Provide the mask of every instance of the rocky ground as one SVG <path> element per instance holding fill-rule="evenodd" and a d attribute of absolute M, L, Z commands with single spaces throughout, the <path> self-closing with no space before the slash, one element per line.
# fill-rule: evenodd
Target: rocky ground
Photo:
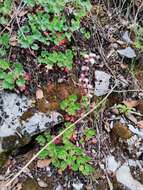
<path fill-rule="evenodd" d="M 13 92 L 1 90 L 0 95 L 0 187 L 1 190 L 95 190 L 143 190 L 143 52 L 143 43 L 142 45 L 143 31 L 140 35 L 134 30 L 138 24 L 142 29 L 143 11 L 143 5 L 142 1 L 107 1 L 91 1 L 92 5 L 92 9 L 88 16 L 83 19 L 81 24 L 86 28 L 89 28 L 91 35 L 89 39 L 84 39 L 80 32 L 75 32 L 72 47 L 76 50 L 77 54 L 74 59 L 74 67 L 72 71 L 62 68 L 55 67 L 48 69 L 42 65 L 36 65 L 34 51 L 30 52 L 29 50 L 21 48 L 17 45 L 13 46 L 9 56 L 11 60 L 21 60 L 28 77 L 26 85 L 23 89 L 15 88 Z M 100 105 L 91 113 L 86 117 L 77 123 L 73 136 L 74 145 L 84 148 L 86 154 L 92 158 L 92 165 L 95 171 L 90 175 L 84 175 L 80 172 L 74 172 L 70 167 L 63 171 L 54 167 L 49 157 L 40 160 L 37 156 L 31 163 L 14 181 L 6 187 L 10 179 L 18 173 L 27 163 L 41 148 L 36 141 L 36 136 L 46 130 L 51 130 L 54 135 L 57 135 L 57 130 L 64 129 L 64 122 L 69 121 L 73 123 L 82 116 L 83 113 L 90 110 L 98 104 Z M 60 109 L 60 102 L 73 93 L 76 94 L 81 98 L 85 94 L 90 101 L 88 105 L 86 104 L 87 109 L 83 108 L 77 112 L 75 116 L 68 116 L 64 111 Z M 90 138 L 85 137 L 85 131 L 89 128 L 94 129 L 97 133 Z M 136 45 L 138 41 L 136 36 L 140 36 L 140 46 Z M 24 23 L 25 14 L 20 21 Z M 65 48 L 64 45 L 59 48 Z M 86 52 L 81 55 L 80 52 Z"/>

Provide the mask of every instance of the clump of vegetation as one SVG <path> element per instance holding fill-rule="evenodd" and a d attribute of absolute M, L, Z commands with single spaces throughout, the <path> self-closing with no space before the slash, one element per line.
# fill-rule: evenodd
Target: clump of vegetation
<path fill-rule="evenodd" d="M 134 46 L 141 51 L 143 51 L 143 27 L 137 24 L 131 29 L 134 31 L 135 35 L 134 44 Z"/>
<path fill-rule="evenodd" d="M 64 53 L 60 52 L 56 52 L 50 53 L 46 51 L 42 51 L 41 56 L 40 55 L 38 59 L 39 63 L 44 64 L 48 64 L 46 65 L 52 66 L 56 65 L 60 67 L 65 67 L 69 69 L 73 68 L 72 67 L 73 58 L 73 54 L 71 50 L 66 50 L 66 52 Z"/>
<path fill-rule="evenodd" d="M 1 56 L 0 63 L 0 79 L 2 82 L 2 88 L 5 89 L 13 90 L 16 87 L 14 86 L 23 87 L 21 86 L 25 85 L 24 75 L 24 71 L 22 65 L 19 63 L 12 63 L 3 58 L 4 57 L 6 56 L 10 45 L 9 46 L 10 37 L 8 33 L 6 31 L 0 38 L 0 58 Z"/>
<path fill-rule="evenodd" d="M 36 0 L 23 0 L 20 5 L 25 5 L 28 10 L 32 10 L 28 13 L 25 13 L 27 18 L 25 22 L 17 28 L 16 38 L 18 39 L 16 46 L 26 49 L 31 52 L 32 50 L 37 54 L 36 60 L 38 63 L 48 65 L 52 67 L 56 65 L 59 67 L 65 67 L 68 69 L 72 69 L 73 64 L 73 60 L 74 54 L 72 48 L 70 49 L 65 48 L 61 51 L 55 48 L 64 44 L 66 45 L 72 42 L 72 37 L 73 33 L 81 28 L 80 24 L 82 20 L 87 14 L 91 7 L 90 0 L 78 0 L 74 1 L 60 0 L 50 1 Z M 1 68 L 1 79 L 4 80 L 3 84 L 3 88 L 10 89 L 14 89 L 14 82 L 18 85 L 24 84 L 23 75 L 23 70 L 21 69 L 17 75 L 14 71 L 10 72 L 10 70 L 15 70 L 14 65 L 10 64 L 8 68 Z M 8 23 L 12 21 L 11 16 L 13 13 L 13 7 L 16 3 L 9 0 L 4 0 L 0 5 L 1 16 L 0 20 L 0 24 L 5 27 Z M 11 47 L 10 42 L 10 32 L 3 31 L 0 40 L 0 48 L 1 66 L 8 58 L 8 53 Z M 83 32 L 88 39 L 89 33 L 84 31 Z M 7 76 L 8 74 L 8 79 L 6 80 Z M 37 8 L 39 5 L 40 9 Z M 17 10 L 19 11 L 19 6 Z M 50 51 L 48 50 L 50 46 Z"/>
<path fill-rule="evenodd" d="M 28 14 L 28 22 L 20 28 L 18 32 L 19 36 L 19 42 L 22 48 L 31 48 L 36 51 L 38 50 L 41 43 L 46 47 L 50 46 L 59 45 L 64 41 L 68 43 L 71 42 L 72 36 L 74 32 L 80 29 L 80 24 L 81 20 L 87 13 L 90 10 L 91 6 L 90 2 L 88 0 L 84 1 L 79 0 L 73 1 L 59 0 L 61 1 L 46 1 L 48 2 L 43 1 L 25 0 L 25 3 L 29 6 L 34 8 L 37 5 L 41 5 L 43 10 L 39 11 L 39 10 L 34 14 Z M 55 62 L 59 67 L 63 67 L 72 68 L 72 63 L 73 55 L 72 50 L 68 50 L 65 52 L 53 52 L 49 53 L 47 50 L 41 52 L 40 56 L 38 58 L 38 62 L 54 66 Z M 85 36 L 88 38 L 90 34 L 85 32 Z"/>
<path fill-rule="evenodd" d="M 56 139 L 54 143 L 49 146 L 43 151 L 42 152 L 39 157 L 41 159 L 50 158 L 52 161 L 52 165 L 59 169 L 63 171 L 67 169 L 68 168 L 72 169 L 74 171 L 79 171 L 83 173 L 81 174 L 87 175 L 91 174 L 94 170 L 92 166 L 92 161 L 91 157 L 87 156 L 84 151 L 84 149 L 76 145 L 76 139 L 77 137 L 76 132 L 75 125 L 74 125 L 65 132 L 60 138 Z M 87 99 L 84 95 L 82 99 L 80 104 L 80 99 L 77 95 L 73 94 L 64 99 L 60 104 L 60 108 L 66 112 L 67 116 L 66 118 L 71 119 L 75 117 L 77 112 L 78 111 L 83 107 L 87 107 Z M 79 141 L 83 148 L 85 141 L 92 139 L 96 134 L 95 129 L 91 128 L 86 128 L 83 136 Z M 36 140 L 42 147 L 47 143 L 51 141 L 54 137 L 50 132 L 47 132 L 43 134 L 38 136 Z M 72 124 L 70 122 L 66 122 L 64 127 L 68 127 Z"/>
<path fill-rule="evenodd" d="M 81 107 L 79 103 L 77 102 L 78 98 L 77 95 L 70 95 L 67 99 L 63 100 L 60 104 L 60 108 L 65 111 L 70 115 L 75 115 L 78 110 L 80 110 L 80 106 Z"/>
<path fill-rule="evenodd" d="M 8 33 L 6 31 L 5 34 L 4 32 L 2 36 L 1 34 L 0 41 L 0 56 L 1 58 L 7 55 L 7 53 L 9 46 L 10 37 Z"/>
<path fill-rule="evenodd" d="M 84 149 L 80 147 L 77 147 L 73 139 L 73 135 L 75 130 L 75 126 L 74 126 L 64 133 L 62 137 L 61 138 L 56 140 L 55 143 L 52 144 L 47 147 L 39 156 L 40 159 L 51 158 L 52 162 L 52 165 L 59 169 L 60 169 L 63 171 L 67 169 L 67 168 L 72 170 L 73 171 L 80 171 L 82 174 L 87 175 L 92 174 L 94 170 L 91 164 L 92 159 L 84 153 Z M 49 133 L 51 132 L 48 132 L 44 134 L 37 137 L 37 142 L 42 146 L 43 146 L 48 142 L 50 141 L 55 137 Z M 88 138 L 92 136 L 93 138 L 93 132 L 92 135 L 90 130 L 89 132 L 88 130 L 87 135 Z M 71 124 L 67 122 L 66 127 L 67 127 Z"/>
<path fill-rule="evenodd" d="M 123 104 L 117 104 L 115 107 L 118 109 L 119 113 L 127 115 L 125 114 L 127 114 L 133 110 L 133 108 L 131 108 Z"/>
<path fill-rule="evenodd" d="M 82 19 L 86 16 L 87 12 L 91 9 L 91 5 L 89 0 L 75 0 L 71 1 L 63 0 L 48 1 L 38 0 L 37 1 L 33 0 L 24 0 L 23 2 L 27 8 L 31 10 L 29 13 L 26 13 L 27 18 L 25 22 L 17 28 L 17 32 L 16 36 L 18 39 L 18 46 L 25 49 L 31 50 L 31 49 L 35 51 L 37 55 L 38 55 L 36 59 L 38 63 L 47 65 L 51 67 L 55 65 L 59 67 L 65 67 L 68 69 L 72 69 L 73 63 L 73 56 L 74 54 L 72 49 L 66 49 L 59 51 L 53 47 L 60 46 L 63 44 L 67 44 L 72 42 L 72 37 L 73 33 L 81 28 L 80 23 Z M 0 24 L 4 26 L 9 22 L 11 17 L 13 4 L 10 0 L 4 0 L 0 6 L 0 10 L 2 15 L 0 19 Z M 0 39 L 0 56 L 5 59 L 1 62 L 1 66 L 7 60 L 7 56 L 10 48 L 10 36 L 9 32 L 2 32 Z M 3 85 L 4 88 L 13 89 L 15 81 L 17 84 L 24 83 L 22 79 L 23 72 L 21 70 L 17 77 L 14 76 L 14 70 L 13 73 L 9 73 L 10 66 L 6 69 L 1 68 L 1 78 L 2 80 L 6 79 L 6 74 L 4 77 L 4 73 L 10 75 L 10 81 L 11 86 L 5 84 L 5 81 Z M 86 37 L 89 38 L 89 33 L 84 31 Z M 38 5 L 41 9 L 36 9 Z M 50 50 L 46 51 L 50 46 Z M 32 9 L 34 12 L 31 13 Z"/>
<path fill-rule="evenodd" d="M 10 0 L 5 0 L 1 2 L 0 3 L 0 11 L 1 15 L 0 20 L 0 24 L 4 25 L 8 23 L 9 19 L 8 18 L 12 10 L 12 1 Z"/>
<path fill-rule="evenodd" d="M 21 86 L 25 85 L 24 75 L 24 71 L 22 66 L 18 63 L 12 64 L 5 60 L 1 59 L 0 60 L 0 80 L 2 81 L 2 85 L 3 89 L 7 89 L 11 90 L 15 88 L 15 84 L 16 85 L 19 87 L 23 87 Z"/>

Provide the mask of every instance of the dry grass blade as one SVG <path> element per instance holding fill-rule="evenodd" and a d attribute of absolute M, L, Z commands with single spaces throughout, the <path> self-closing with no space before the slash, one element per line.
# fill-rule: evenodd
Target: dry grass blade
<path fill-rule="evenodd" d="M 88 112 L 86 113 L 72 124 L 61 132 L 61 133 L 54 138 L 48 143 L 39 151 L 32 157 L 30 161 L 28 161 L 26 165 L 10 180 L 5 186 L 9 186 L 18 176 L 20 176 L 23 171 L 38 157 L 43 150 L 44 150 L 57 139 L 63 135 L 64 133 L 81 121 L 90 114 L 101 105 L 102 105 L 102 102 L 103 104 L 111 93 L 112 93 L 116 86 L 116 83 L 114 86 L 106 96 L 96 105 Z"/>

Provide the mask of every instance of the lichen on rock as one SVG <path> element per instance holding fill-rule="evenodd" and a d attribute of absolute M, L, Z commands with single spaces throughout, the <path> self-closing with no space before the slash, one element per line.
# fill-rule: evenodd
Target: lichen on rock
<path fill-rule="evenodd" d="M 29 143 L 34 135 L 38 134 L 62 122 L 63 118 L 61 114 L 55 111 L 50 111 L 46 113 L 43 113 L 39 111 L 35 108 L 31 108 L 31 114 L 29 111 L 29 109 L 32 105 L 31 101 L 28 97 L 24 96 L 20 96 L 14 93 L 7 93 L 5 92 L 0 94 L 0 147 L 0 153 L 7 152 L 11 151 L 15 149 L 23 146 Z"/>

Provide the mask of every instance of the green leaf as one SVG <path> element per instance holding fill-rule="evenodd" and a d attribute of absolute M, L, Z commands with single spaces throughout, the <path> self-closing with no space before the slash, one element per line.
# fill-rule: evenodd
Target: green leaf
<path fill-rule="evenodd" d="M 74 131 L 74 130 L 75 129 L 71 128 L 63 134 L 63 140 L 64 142 L 67 138 L 69 140 L 71 137 Z"/>
<path fill-rule="evenodd" d="M 77 155 L 82 155 L 83 153 L 83 149 L 79 147 L 75 147 L 75 151 Z"/>
<path fill-rule="evenodd" d="M 14 84 L 8 83 L 5 79 L 2 84 L 2 88 L 5 89 L 9 89 L 10 90 L 14 89 Z"/>
<path fill-rule="evenodd" d="M 6 50 L 3 46 L 3 49 L 1 46 L 0 51 L 0 57 L 6 56 Z"/>
<path fill-rule="evenodd" d="M 60 161 L 57 159 L 53 159 L 52 157 L 52 162 L 53 166 L 57 167 L 55 168 L 60 168 Z"/>
<path fill-rule="evenodd" d="M 40 47 L 36 44 L 34 44 L 30 47 L 34 50 L 38 50 L 39 48 Z"/>
<path fill-rule="evenodd" d="M 4 79 L 6 77 L 6 73 L 0 70 L 0 79 Z"/>
<path fill-rule="evenodd" d="M 36 1 L 34 0 L 24 0 L 24 1 L 28 6 L 33 7 L 36 5 Z"/>
<path fill-rule="evenodd" d="M 9 46 L 9 41 L 10 37 L 8 33 L 4 33 L 0 38 L 0 44 L 6 47 L 7 49 Z"/>
<path fill-rule="evenodd" d="M 16 83 L 20 88 L 20 86 L 24 86 L 25 85 L 25 81 L 23 77 L 21 75 L 18 79 L 17 81 L 16 79 Z"/>
<path fill-rule="evenodd" d="M 76 156 L 71 156 L 70 153 L 66 161 L 67 165 L 71 166 L 75 164 Z"/>
<path fill-rule="evenodd" d="M 77 101 L 78 98 L 77 95 L 70 95 L 68 99 L 70 99 L 68 100 L 74 102 Z"/>
<path fill-rule="evenodd" d="M 48 151 L 47 150 L 43 150 L 39 155 L 38 157 L 41 159 L 45 159 L 48 155 Z"/>
<path fill-rule="evenodd" d="M 12 6 L 12 1 L 10 0 L 4 0 L 3 2 L 2 9 L 0 5 L 0 12 L 4 14 L 5 15 L 6 15 L 10 14 L 12 9 L 11 10 Z"/>
<path fill-rule="evenodd" d="M 57 149 L 57 155 L 59 159 L 66 160 L 67 154 L 66 150 L 63 149 L 63 147 L 59 147 L 59 149 Z"/>
<path fill-rule="evenodd" d="M 82 156 L 77 159 L 77 164 L 79 165 L 84 164 L 90 161 L 92 159 L 90 157 L 82 154 Z"/>
<path fill-rule="evenodd" d="M 65 35 L 70 42 L 72 35 L 72 33 L 68 32 L 67 32 L 66 31 Z"/>
<path fill-rule="evenodd" d="M 5 81 L 11 84 L 14 84 L 14 73 L 10 72 L 11 73 L 8 73 L 5 79 Z"/>
<path fill-rule="evenodd" d="M 0 68 L 4 69 L 2 70 L 6 70 L 10 67 L 10 63 L 8 61 L 1 59 L 0 60 Z"/>
<path fill-rule="evenodd" d="M 74 116 L 76 113 L 77 112 L 73 109 L 71 108 L 73 107 L 69 107 L 69 109 L 68 107 L 66 111 L 68 112 L 69 116 L 70 115 Z"/>
<path fill-rule="evenodd" d="M 16 74 L 20 75 L 23 74 L 23 68 L 21 64 L 17 63 L 16 62 L 14 66 L 15 70 L 14 68 L 15 75 Z"/>
<path fill-rule="evenodd" d="M 87 129 L 85 133 L 85 134 L 87 138 L 91 138 L 95 136 L 96 134 L 95 129 Z"/>
<path fill-rule="evenodd" d="M 84 166 L 84 170 L 83 168 L 82 172 L 84 175 L 88 175 L 93 173 L 94 169 L 91 165 L 87 164 Z"/>
<path fill-rule="evenodd" d="M 63 160 L 60 164 L 60 167 L 63 171 L 67 168 L 68 164 L 64 161 Z"/>
<path fill-rule="evenodd" d="M 62 110 L 66 110 L 65 109 L 68 105 L 68 100 L 66 99 L 67 100 L 63 100 L 60 104 L 60 107 Z"/>
<path fill-rule="evenodd" d="M 44 146 L 46 142 L 46 138 L 42 135 L 39 135 L 36 139 L 37 142 L 42 146 Z"/>
<path fill-rule="evenodd" d="M 79 170 L 79 167 L 75 162 L 72 166 L 72 170 L 76 172 L 77 171 Z"/>

